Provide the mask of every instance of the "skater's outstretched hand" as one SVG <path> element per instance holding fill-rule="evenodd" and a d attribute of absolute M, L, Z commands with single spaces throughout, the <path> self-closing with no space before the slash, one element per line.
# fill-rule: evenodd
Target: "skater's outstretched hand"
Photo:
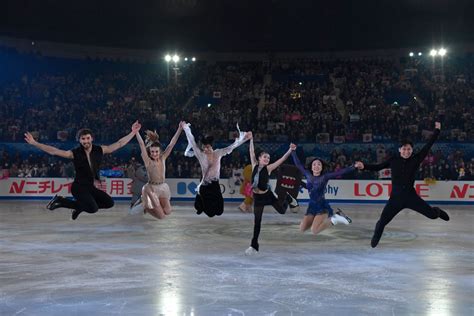
<path fill-rule="evenodd" d="M 131 129 L 134 134 L 136 134 L 141 128 L 141 124 L 137 121 L 139 120 L 135 121 L 132 125 L 132 128 Z"/>
<path fill-rule="evenodd" d="M 186 121 L 182 121 L 179 123 L 180 127 L 184 129 L 187 124 L 187 122 Z"/>
<path fill-rule="evenodd" d="M 27 132 L 23 135 L 25 136 L 25 140 L 28 144 L 35 145 L 37 144 L 37 142 L 34 138 L 32 134 L 28 132 Z"/>

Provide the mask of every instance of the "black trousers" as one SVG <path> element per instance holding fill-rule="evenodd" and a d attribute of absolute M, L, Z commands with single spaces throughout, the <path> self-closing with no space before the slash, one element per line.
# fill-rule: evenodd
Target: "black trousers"
<path fill-rule="evenodd" d="M 196 196 L 194 206 L 197 211 L 197 214 L 201 214 L 203 212 L 209 217 L 219 216 L 223 214 L 224 208 L 224 202 L 219 182 L 218 181 L 214 181 L 206 185 L 200 185 L 199 192 Z"/>
<path fill-rule="evenodd" d="M 413 187 L 407 188 L 394 186 L 389 200 L 383 210 L 380 218 L 375 227 L 374 235 L 378 235 L 381 236 L 385 227 L 402 209 L 406 208 L 411 209 L 431 219 L 436 219 L 439 217 L 440 209 L 431 207 L 428 203 L 418 196 L 414 188 Z"/>
<path fill-rule="evenodd" d="M 289 202 L 286 196 L 286 192 L 276 197 L 270 189 L 266 193 L 262 194 L 254 194 L 254 226 L 253 235 L 251 243 L 251 246 L 258 251 L 259 249 L 259 245 L 258 240 L 261 228 L 261 224 L 262 220 L 264 207 L 267 205 L 273 206 L 277 212 L 284 215 L 288 207 Z"/>
<path fill-rule="evenodd" d="M 79 184 L 74 181 L 71 187 L 71 192 L 75 200 L 73 200 L 66 198 L 62 198 L 60 201 L 62 207 L 64 207 L 76 210 L 80 212 L 95 213 L 100 209 L 105 209 L 110 208 L 114 206 L 114 202 L 112 198 L 105 192 L 96 188 L 94 185 L 90 184 L 91 185 Z"/>

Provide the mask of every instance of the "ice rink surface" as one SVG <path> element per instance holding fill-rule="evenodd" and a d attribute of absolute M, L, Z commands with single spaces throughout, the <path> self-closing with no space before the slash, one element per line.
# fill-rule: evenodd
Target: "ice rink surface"
<path fill-rule="evenodd" d="M 244 251 L 249 245 L 253 227 L 253 215 L 238 211 L 235 204 L 227 204 L 225 213 L 217 219 L 195 214 L 191 203 L 174 203 L 173 214 L 164 220 L 156 220 L 148 216 L 127 216 L 128 204 L 119 202 L 112 210 L 102 210 L 95 214 L 83 214 L 75 221 L 70 221 L 70 210 L 59 209 L 52 212 L 45 209 L 46 201 L 2 201 L 0 207 L 0 315 L 302 315 L 474 315 L 474 208 L 470 206 L 441 206 L 451 215 L 451 221 L 431 220 L 411 211 L 404 210 L 387 226 L 379 246 L 373 250 L 370 246 L 370 238 L 383 205 L 338 204 L 353 220 L 353 224 L 333 226 L 318 236 L 299 232 L 298 224 L 305 211 L 304 204 L 298 214 L 277 214 L 270 206 L 265 210 L 260 241 L 260 254 L 245 257 Z"/>

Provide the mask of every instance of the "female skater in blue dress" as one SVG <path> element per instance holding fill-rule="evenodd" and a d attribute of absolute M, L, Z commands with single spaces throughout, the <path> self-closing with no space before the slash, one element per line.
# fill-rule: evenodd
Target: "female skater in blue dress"
<path fill-rule="evenodd" d="M 316 158 L 311 161 L 311 172 L 304 168 L 294 151 L 291 154 L 293 160 L 298 169 L 303 173 L 307 180 L 307 184 L 306 185 L 310 196 L 310 200 L 308 206 L 306 214 L 300 224 L 300 230 L 303 232 L 311 228 L 311 232 L 315 235 L 332 225 L 335 225 L 341 223 L 348 225 L 353 221 L 340 210 L 335 213 L 328 202 L 325 198 L 325 189 L 327 184 L 330 179 L 333 179 L 362 167 L 360 162 L 356 162 L 353 166 L 342 169 L 335 172 L 325 173 L 324 163 L 322 159 Z"/>

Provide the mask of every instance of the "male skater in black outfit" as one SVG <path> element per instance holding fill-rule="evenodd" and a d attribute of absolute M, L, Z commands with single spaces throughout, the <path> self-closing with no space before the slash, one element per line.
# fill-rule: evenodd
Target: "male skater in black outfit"
<path fill-rule="evenodd" d="M 435 122 L 435 130 L 431 138 L 419 153 L 413 155 L 413 143 L 409 141 L 403 141 L 399 149 L 400 157 L 394 157 L 384 162 L 374 165 L 362 165 L 361 169 L 376 171 L 386 168 L 391 168 L 392 180 L 392 189 L 390 198 L 383 210 L 380 218 L 376 225 L 374 233 L 371 241 L 371 245 L 374 249 L 379 242 L 385 227 L 402 209 L 408 208 L 420 213 L 431 219 L 435 219 L 440 218 L 449 222 L 449 217 L 446 212 L 437 207 L 432 207 L 421 198 L 417 194 L 414 188 L 415 174 L 433 144 L 439 136 L 441 126 L 440 122 Z"/>
<path fill-rule="evenodd" d="M 37 142 L 29 132 L 25 133 L 25 141 L 49 154 L 59 156 L 64 158 L 73 159 L 73 163 L 75 168 L 75 176 L 74 181 L 71 187 L 71 192 L 75 199 L 73 200 L 60 196 L 56 196 L 48 203 L 47 208 L 51 210 L 62 207 L 73 209 L 72 218 L 75 221 L 81 212 L 95 213 L 101 208 L 109 208 L 113 207 L 114 203 L 113 199 L 105 192 L 95 186 L 100 183 L 99 172 L 99 168 L 102 160 L 103 154 L 109 154 L 117 150 L 127 144 L 135 135 L 139 130 L 141 126 L 138 122 L 135 122 L 130 133 L 113 144 L 97 146 L 92 144 L 93 138 L 91 129 L 82 129 L 78 131 L 77 137 L 81 145 L 72 150 L 65 151 L 52 146 L 47 145 Z"/>

